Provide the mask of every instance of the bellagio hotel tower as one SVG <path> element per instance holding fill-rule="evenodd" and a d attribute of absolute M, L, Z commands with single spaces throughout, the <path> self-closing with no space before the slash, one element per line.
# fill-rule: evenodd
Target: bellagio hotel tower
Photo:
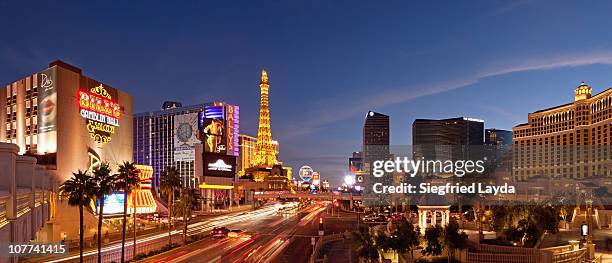
<path fill-rule="evenodd" d="M 612 87 L 592 96 L 590 87 L 583 82 L 575 90 L 575 101 L 566 104 L 538 111 L 528 114 L 528 123 L 518 125 L 513 128 L 513 173 L 515 180 L 521 181 L 531 177 L 541 176 L 557 178 L 572 178 L 577 179 L 589 177 L 608 177 L 612 175 L 612 151 L 610 151 L 612 135 Z"/>

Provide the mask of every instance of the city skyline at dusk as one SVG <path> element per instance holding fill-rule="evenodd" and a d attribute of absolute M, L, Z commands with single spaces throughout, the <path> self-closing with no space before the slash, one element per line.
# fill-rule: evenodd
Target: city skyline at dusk
<path fill-rule="evenodd" d="M 241 133 L 256 136 L 258 116 L 258 85 L 260 69 L 266 67 L 270 76 L 270 102 L 272 137 L 280 142 L 280 159 L 297 170 L 302 165 L 309 165 L 337 185 L 347 171 L 347 160 L 352 151 L 361 151 L 361 133 L 365 114 L 370 109 L 389 115 L 391 144 L 406 145 L 411 143 L 411 124 L 417 118 L 443 119 L 462 116 L 484 119 L 486 128 L 510 129 L 517 124 L 527 122 L 527 113 L 572 101 L 574 88 L 584 81 L 592 87 L 594 95 L 612 86 L 608 73 L 612 68 L 612 48 L 607 44 L 612 38 L 605 30 L 612 22 L 604 13 L 609 9 L 608 3 L 595 3 L 585 6 L 546 2 L 523 1 L 508 3 L 482 1 L 474 5 L 395 3 L 383 5 L 371 3 L 330 3 L 326 2 L 294 3 L 281 2 L 255 3 L 244 2 L 239 5 L 212 5 L 197 3 L 175 5 L 126 3 L 113 6 L 91 3 L 78 3 L 62 7 L 51 4 L 39 4 L 36 9 L 23 8 L 22 3 L 0 2 L 1 8 L 14 11 L 7 15 L 7 20 L 21 22 L 2 26 L 0 30 L 6 37 L 0 43 L 0 77 L 5 85 L 43 67 L 52 60 L 61 59 L 84 69 L 85 73 L 134 95 L 134 113 L 159 109 L 164 100 L 174 100 L 189 105 L 221 100 L 239 105 L 241 109 Z"/>
<path fill-rule="evenodd" d="M 2 16 L 0 49 L 0 262 L 106 262 L 411 263 L 435 262 L 472 263 L 597 263 L 612 262 L 612 18 L 612 1 L 575 2 L 546 0 L 398 1 L 192 1 L 0 1 Z"/>

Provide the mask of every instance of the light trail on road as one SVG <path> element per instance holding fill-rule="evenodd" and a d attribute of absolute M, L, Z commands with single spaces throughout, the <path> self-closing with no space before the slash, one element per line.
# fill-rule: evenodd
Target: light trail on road
<path fill-rule="evenodd" d="M 267 216 L 274 215 L 279 207 L 289 206 L 289 204 L 285 205 L 278 204 L 275 206 L 268 206 L 258 210 L 242 213 L 235 215 L 222 216 L 207 220 L 190 224 L 188 227 L 187 235 L 191 236 L 193 235 L 205 233 L 216 227 L 226 226 L 230 224 L 252 220 Z M 137 245 L 163 238 L 168 238 L 168 233 L 166 232 L 147 237 L 140 238 L 136 240 Z M 102 253 L 108 252 L 116 250 L 119 254 L 121 250 L 121 244 L 119 243 L 103 247 Z M 62 262 L 79 259 L 79 255 L 75 255 L 62 258 L 45 261 L 51 263 Z M 97 250 L 94 249 L 84 253 L 83 257 L 97 256 Z M 133 244 L 132 240 L 126 239 L 125 249 L 128 250 Z M 170 235 L 182 234 L 182 230 L 173 230 Z"/>

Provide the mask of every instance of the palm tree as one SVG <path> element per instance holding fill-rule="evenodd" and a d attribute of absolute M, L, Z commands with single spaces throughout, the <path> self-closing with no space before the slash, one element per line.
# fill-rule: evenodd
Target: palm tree
<path fill-rule="evenodd" d="M 453 218 L 451 218 L 448 224 L 444 229 L 443 240 L 443 244 L 446 248 L 448 252 L 448 261 L 449 263 L 453 261 L 453 257 L 455 249 L 460 249 L 465 247 L 468 237 L 464 232 L 459 232 L 460 228 L 459 223 Z"/>
<path fill-rule="evenodd" d="M 138 187 L 139 180 L 138 177 L 138 171 L 135 166 L 132 162 L 125 161 L 119 165 L 117 180 L 118 189 L 123 189 L 124 193 L 125 193 L 124 204 L 123 220 L 122 227 L 122 244 L 121 263 L 125 262 L 125 240 L 127 217 L 127 199 L 130 194 L 134 189 Z M 135 228 L 134 227 L 133 253 L 133 257 L 135 256 L 136 244 Z M 134 205 L 134 217 L 136 211 L 134 202 L 132 202 Z M 134 225 L 135 223 L 135 217 L 134 219 Z"/>
<path fill-rule="evenodd" d="M 355 250 L 360 258 L 362 258 L 367 262 L 373 262 L 378 260 L 379 256 L 378 249 L 374 241 L 374 237 L 370 234 L 369 227 L 363 226 L 359 228 L 359 230 L 352 233 L 356 241 L 355 243 Z"/>
<path fill-rule="evenodd" d="M 183 244 L 186 244 L 186 239 L 188 223 L 192 216 L 194 210 L 196 210 L 198 206 L 199 197 L 199 193 L 196 189 L 186 188 L 181 189 L 181 194 L 175 210 L 175 216 L 182 217 L 184 225 L 183 232 Z"/>
<path fill-rule="evenodd" d="M 116 179 L 114 175 L 111 175 L 111 171 L 110 167 L 108 163 L 105 162 L 93 170 L 94 193 L 95 198 L 99 204 L 97 235 L 98 262 L 98 263 L 102 263 L 101 256 L 101 250 L 102 244 L 101 242 L 104 205 L 104 199 L 106 195 L 112 194 L 115 189 L 115 183 Z"/>
<path fill-rule="evenodd" d="M 171 233 L 172 227 L 172 208 L 174 200 L 174 195 L 175 191 L 179 190 L 181 185 L 181 181 L 179 171 L 175 167 L 171 166 L 172 167 L 167 167 L 161 172 L 160 179 L 160 189 L 161 193 L 167 195 L 168 201 L 168 233 L 169 245 L 172 245 Z"/>
<path fill-rule="evenodd" d="M 442 245 L 440 239 L 441 238 L 443 229 L 438 225 L 430 226 L 426 228 L 424 236 L 425 242 L 426 240 L 426 245 L 420 253 L 424 255 L 429 255 L 436 256 L 442 254 Z"/>
<path fill-rule="evenodd" d="M 61 185 L 60 190 L 61 195 L 68 198 L 68 204 L 71 206 L 79 206 L 79 216 L 80 221 L 79 226 L 79 230 L 80 253 L 79 262 L 83 263 L 84 224 L 83 226 L 84 217 L 83 212 L 83 207 L 89 205 L 95 195 L 94 188 L 94 183 L 92 177 L 85 171 L 78 170 L 72 177 Z"/>

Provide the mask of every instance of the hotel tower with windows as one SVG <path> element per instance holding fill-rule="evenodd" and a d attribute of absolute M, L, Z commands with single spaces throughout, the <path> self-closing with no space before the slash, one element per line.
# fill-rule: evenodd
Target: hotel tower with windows
<path fill-rule="evenodd" d="M 515 180 L 522 181 L 531 177 L 540 176 L 577 179 L 589 177 L 604 177 L 612 174 L 607 166 L 611 163 L 610 139 L 612 138 L 612 87 L 595 95 L 591 95 L 592 88 L 583 82 L 575 90 L 575 98 L 574 102 L 538 111 L 528 114 L 528 123 L 518 125 L 513 128 L 513 137 L 514 153 L 513 160 L 513 173 Z"/>
<path fill-rule="evenodd" d="M 14 144 L 18 154 L 27 156 L 53 178 L 59 185 L 69 179 L 76 170 L 90 171 L 102 162 L 110 162 L 112 170 L 117 171 L 117 165 L 124 161 L 132 161 L 133 144 L 132 131 L 133 98 L 130 94 L 84 75 L 81 69 L 61 61 L 57 60 L 52 62 L 43 70 L 33 73 L 0 88 L 0 122 L 3 126 L 0 130 L 0 142 Z M 70 240 L 78 237 L 79 214 L 78 208 L 70 206 L 64 199 L 54 203 L 58 206 L 51 211 L 56 211 L 45 224 L 45 238 L 40 240 L 58 241 L 62 239 Z M 86 212 L 85 217 L 85 237 L 91 237 L 96 229 L 96 221 L 92 213 Z M 0 163 L 0 168 L 6 163 Z"/>

